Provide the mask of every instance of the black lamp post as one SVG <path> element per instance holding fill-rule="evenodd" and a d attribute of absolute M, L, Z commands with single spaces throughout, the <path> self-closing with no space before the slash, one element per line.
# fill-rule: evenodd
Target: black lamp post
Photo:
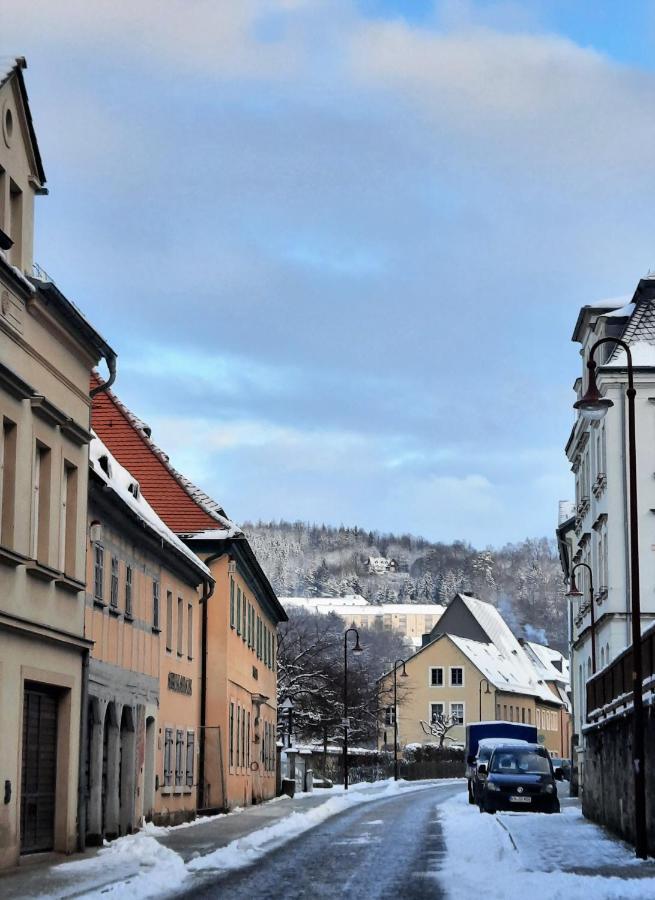
<path fill-rule="evenodd" d="M 480 682 L 479 687 L 479 721 L 482 721 L 482 686 L 484 682 L 486 686 L 484 694 L 488 695 L 492 693 L 490 682 L 486 678 L 482 678 Z"/>
<path fill-rule="evenodd" d="M 394 780 L 398 781 L 399 773 L 398 750 L 397 693 L 397 670 L 399 663 L 402 667 L 401 677 L 408 677 L 405 668 L 405 662 L 401 659 L 394 661 L 393 676 L 394 699 L 393 712 L 394 738 Z"/>
<path fill-rule="evenodd" d="M 363 648 L 360 646 L 358 630 L 354 627 L 349 627 L 344 634 L 344 687 L 343 706 L 344 710 L 343 727 L 344 732 L 343 745 L 344 790 L 348 790 L 348 761 L 347 757 L 348 747 L 348 666 L 347 662 L 348 638 L 348 634 L 352 632 L 356 637 L 356 645 L 352 648 L 354 652 L 362 652 Z"/>
<path fill-rule="evenodd" d="M 647 858 L 647 846 L 644 756 L 644 717 L 642 687 L 643 683 L 642 655 L 638 533 L 637 480 L 635 406 L 635 395 L 632 355 L 628 344 L 619 339 L 607 337 L 596 341 L 591 348 L 587 364 L 588 372 L 588 387 L 584 396 L 573 405 L 589 421 L 601 420 L 614 402 L 600 394 L 596 381 L 596 365 L 594 355 L 598 347 L 609 342 L 618 345 L 626 351 L 628 382 L 627 392 L 629 499 L 630 573 L 631 592 L 633 727 L 633 744 L 632 748 L 635 798 L 635 847 L 637 858 Z"/>
<path fill-rule="evenodd" d="M 586 568 L 589 574 L 589 592 L 591 623 L 591 648 L 592 674 L 596 674 L 596 645 L 595 622 L 594 597 L 593 576 L 591 567 L 587 563 L 581 562 L 573 566 L 571 573 L 569 589 L 566 596 L 570 598 L 581 597 L 583 596 L 582 592 L 578 589 L 575 578 L 575 571 L 579 568 Z"/>

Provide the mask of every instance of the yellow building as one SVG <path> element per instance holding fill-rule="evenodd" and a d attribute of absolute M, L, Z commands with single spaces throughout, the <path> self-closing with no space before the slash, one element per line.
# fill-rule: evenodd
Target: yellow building
<path fill-rule="evenodd" d="M 202 598 L 208 596 L 214 583 L 207 568 L 165 525 L 143 497 L 138 482 L 117 461 L 96 436 L 91 443 L 87 556 L 86 637 L 94 642 L 89 669 L 85 747 L 86 757 L 81 775 L 82 827 L 88 845 L 133 831 L 144 818 L 171 825 L 194 816 L 197 806 L 200 688 L 199 628 Z"/>
<path fill-rule="evenodd" d="M 45 179 L 28 106 L 23 74 L 24 60 L 16 60 L 0 71 L 0 424 L 0 757 L 0 779 L 3 801 L 0 805 L 0 867 L 16 864 L 21 854 L 51 850 L 71 852 L 77 845 L 79 739 L 84 667 L 91 645 L 84 635 L 85 542 L 91 368 L 104 356 L 113 373 L 116 354 L 53 283 L 32 278 L 34 196 L 45 193 Z"/>
<path fill-rule="evenodd" d="M 448 727 L 446 743 L 465 744 L 465 725 L 472 722 L 498 720 L 536 724 L 539 741 L 556 754 L 565 756 L 570 716 L 566 694 L 561 694 L 548 684 L 533 659 L 514 636 L 494 606 L 467 595 L 459 593 L 451 602 L 423 647 L 405 662 L 407 677 L 398 680 L 401 690 L 396 711 L 399 744 L 439 742 L 439 737 L 425 732 L 433 721 L 445 721 Z M 394 711 L 390 694 L 391 676 L 381 678 L 382 714 L 380 745 L 393 747 Z"/>

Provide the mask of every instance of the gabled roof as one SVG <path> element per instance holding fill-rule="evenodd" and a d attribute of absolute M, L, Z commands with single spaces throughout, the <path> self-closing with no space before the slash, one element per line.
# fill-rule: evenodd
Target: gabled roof
<path fill-rule="evenodd" d="M 195 553 L 180 540 L 162 520 L 141 493 L 140 486 L 131 473 L 119 463 L 100 439 L 94 434 L 89 446 L 89 465 L 96 477 L 100 479 L 106 488 L 112 491 L 123 505 L 140 520 L 144 527 L 160 540 L 164 542 L 179 556 L 184 558 L 187 564 L 195 569 L 199 583 L 203 580 L 213 580 L 210 571 Z"/>
<path fill-rule="evenodd" d="M 569 661 L 556 649 L 538 643 L 525 640 L 521 643 L 537 672 L 544 680 L 556 682 L 568 687 L 570 683 L 569 666 Z"/>
<path fill-rule="evenodd" d="M 24 57 L 14 57 L 0 56 L 0 88 L 15 75 L 24 108 L 32 151 L 37 170 L 35 174 L 38 178 L 41 186 L 45 185 L 46 179 L 32 118 L 26 86 L 22 71 L 28 66 Z"/>
<path fill-rule="evenodd" d="M 147 426 L 129 411 L 110 389 L 94 395 L 92 411 L 92 427 L 120 463 L 139 481 L 142 490 L 152 506 L 172 531 L 178 534 L 190 535 L 206 532 L 228 532 L 231 538 L 241 532 L 226 516 L 222 507 L 178 472 L 171 464 L 167 455 L 152 441 Z M 99 375 L 94 372 L 91 383 L 94 387 L 103 383 Z"/>

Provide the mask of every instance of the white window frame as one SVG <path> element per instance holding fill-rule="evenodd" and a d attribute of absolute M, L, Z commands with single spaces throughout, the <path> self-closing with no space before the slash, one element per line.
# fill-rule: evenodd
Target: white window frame
<path fill-rule="evenodd" d="M 449 687 L 456 688 L 465 688 L 465 667 L 462 665 L 457 665 L 455 666 L 449 666 Z M 454 670 L 460 670 L 462 674 L 462 679 L 461 684 L 454 684 L 452 678 L 452 674 Z"/>
<path fill-rule="evenodd" d="M 433 709 L 431 708 L 434 706 L 441 706 L 441 711 L 440 715 L 445 715 L 446 709 L 446 705 L 445 701 L 431 701 L 428 705 L 428 723 L 432 722 Z"/>
<path fill-rule="evenodd" d="M 444 680 L 444 666 L 429 666 L 428 671 L 428 686 L 431 688 L 441 688 L 445 687 Z M 432 672 L 441 670 L 441 684 L 434 684 L 432 680 Z"/>
<path fill-rule="evenodd" d="M 449 716 L 453 716 L 453 706 L 461 706 L 462 710 L 462 722 L 457 724 L 465 725 L 466 721 L 466 705 L 464 701 L 449 701 Z"/>

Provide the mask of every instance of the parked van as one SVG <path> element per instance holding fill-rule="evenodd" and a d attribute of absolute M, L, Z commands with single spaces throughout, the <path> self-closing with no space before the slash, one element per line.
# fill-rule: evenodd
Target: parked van
<path fill-rule="evenodd" d="M 465 758 L 467 763 L 466 773 L 468 782 L 469 803 L 475 803 L 472 781 L 475 773 L 475 761 L 480 740 L 485 739 L 498 738 L 517 739 L 535 743 L 538 743 L 538 735 L 536 726 L 527 724 L 502 721 L 486 721 L 484 722 L 471 723 L 466 726 Z"/>

